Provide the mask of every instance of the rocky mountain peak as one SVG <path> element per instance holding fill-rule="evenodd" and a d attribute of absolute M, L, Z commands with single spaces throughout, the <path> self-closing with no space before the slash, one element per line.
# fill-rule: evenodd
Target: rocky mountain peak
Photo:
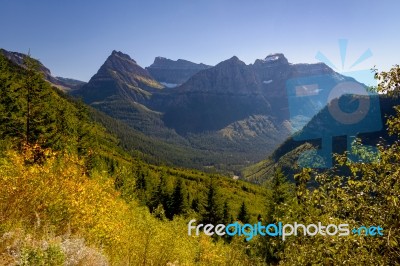
<path fill-rule="evenodd" d="M 170 87 L 173 87 L 183 83 L 191 77 L 200 71 L 212 67 L 201 63 L 199 64 L 182 59 L 174 60 L 159 56 L 154 59 L 153 64 L 145 68 L 156 80 L 164 84 L 173 85 Z"/>
<path fill-rule="evenodd" d="M 134 60 L 127 54 L 125 54 L 120 51 L 113 50 L 110 56 L 112 58 L 116 58 L 128 60 L 134 62 L 136 64 L 137 64 L 135 60 Z"/>
<path fill-rule="evenodd" d="M 180 87 L 181 90 L 188 91 L 206 92 L 213 93 L 229 93 L 239 95 L 245 95 L 258 93 L 260 88 L 256 77 L 254 71 L 236 56 L 234 56 L 222 62 L 213 67 L 200 72 L 195 75 Z"/>
<path fill-rule="evenodd" d="M 284 65 L 288 65 L 289 63 L 286 57 L 281 53 L 273 53 L 275 54 L 271 54 L 265 57 L 265 59 L 257 59 L 254 64 L 256 66 L 269 66 Z"/>
<path fill-rule="evenodd" d="M 202 63 L 198 64 L 192 62 L 184 59 L 173 60 L 163 57 L 159 56 L 154 59 L 154 63 L 147 68 L 146 69 L 162 68 L 177 69 L 203 69 L 211 67 Z"/>
<path fill-rule="evenodd" d="M 233 71 L 233 69 L 247 68 L 245 67 L 247 67 L 246 63 L 245 63 L 238 58 L 237 56 L 233 56 L 233 57 L 221 62 L 214 67 L 216 69 L 222 70 L 223 69 L 226 71 Z"/>
<path fill-rule="evenodd" d="M 111 54 L 97 72 L 90 80 L 87 84 L 83 86 L 80 90 L 75 92 L 76 95 L 80 95 L 86 103 L 92 103 L 97 101 L 101 101 L 118 98 L 128 101 L 140 103 L 145 101 L 153 91 L 163 88 L 163 86 L 153 79 L 148 72 L 136 63 L 130 56 L 119 51 L 113 50 Z"/>
<path fill-rule="evenodd" d="M 247 65 L 242 61 L 236 56 L 234 56 L 220 63 L 221 64 L 236 64 Z"/>
<path fill-rule="evenodd" d="M 156 68 L 154 67 L 160 67 L 171 62 L 173 60 L 168 59 L 164 57 L 159 56 L 155 58 L 153 63 L 150 67 Z"/>
<path fill-rule="evenodd" d="M 129 83 L 133 83 L 136 87 L 137 85 L 133 80 L 135 76 L 142 76 L 150 79 L 151 78 L 148 72 L 137 64 L 137 62 L 128 55 L 123 53 L 119 51 L 113 50 L 111 54 L 100 68 L 99 73 L 101 74 L 110 73 L 108 74 L 116 73 L 125 79 L 129 77 L 129 80 L 124 80 Z"/>

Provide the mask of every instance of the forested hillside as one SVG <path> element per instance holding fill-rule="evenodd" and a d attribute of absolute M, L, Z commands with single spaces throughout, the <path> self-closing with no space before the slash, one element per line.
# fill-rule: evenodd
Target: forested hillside
<path fill-rule="evenodd" d="M 379 157 L 371 153 L 360 142 L 353 146 L 353 151 L 361 157 L 374 157 L 371 163 L 346 160 L 346 155 L 337 155 L 335 167 L 323 172 L 306 168 L 300 169 L 291 183 L 278 166 L 265 177 L 265 186 L 259 186 L 219 175 L 170 166 L 153 165 L 141 160 L 147 151 L 126 151 L 117 137 L 99 123 L 109 122 L 123 127 L 122 122 L 113 121 L 105 115 L 91 113 L 84 104 L 71 99 L 48 83 L 37 70 L 37 62 L 28 57 L 22 68 L 0 55 L 0 265 L 311 265 L 395 265 L 400 263 L 400 219 L 398 209 L 400 194 L 399 165 L 399 142 L 378 143 Z M 348 224 L 350 229 L 374 226 L 384 229 L 382 235 L 352 233 L 346 236 L 334 235 L 290 235 L 284 240 L 280 237 L 254 235 L 251 227 L 243 232 L 254 236 L 250 241 L 244 236 L 229 236 L 188 235 L 188 222 L 195 218 L 198 223 L 227 224 L 237 221 L 242 224 L 295 224 Z M 396 66 L 389 72 L 376 75 L 382 80 L 377 90 L 391 98 L 399 95 L 400 68 Z M 387 119 L 387 134 L 394 138 L 400 136 L 400 108 L 395 106 L 395 114 Z M 313 189 L 308 185 L 313 181 Z"/>
<path fill-rule="evenodd" d="M 85 105 L 73 100 L 47 82 L 37 70 L 37 61 L 27 57 L 24 68 L 17 66 L 1 55 L 0 60 L 0 124 L 1 146 L 0 177 L 0 265 L 18 263 L 24 265 L 60 265 L 65 263 L 69 265 L 140 264 L 163 264 L 176 261 L 190 265 L 196 261 L 202 264 L 229 261 L 246 261 L 252 259 L 239 249 L 240 243 L 227 245 L 223 239 L 217 241 L 207 237 L 193 238 L 187 236 L 185 217 L 206 220 L 210 212 L 217 213 L 216 221 L 227 222 L 235 220 L 244 205 L 247 219 L 255 221 L 257 216 L 264 212 L 263 189 L 247 183 L 218 175 L 212 175 L 193 170 L 150 165 L 131 155 L 118 145 L 119 140 L 98 123 L 91 119 L 91 114 Z M 108 122 L 113 120 L 103 115 L 96 115 Z"/>

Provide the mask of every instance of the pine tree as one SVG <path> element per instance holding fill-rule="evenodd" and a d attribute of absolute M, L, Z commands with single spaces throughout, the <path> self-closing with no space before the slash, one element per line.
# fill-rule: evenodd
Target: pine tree
<path fill-rule="evenodd" d="M 231 212 L 227 201 L 225 201 L 224 204 L 223 209 L 222 222 L 223 224 L 227 224 L 231 223 L 233 219 L 232 218 Z"/>
<path fill-rule="evenodd" d="M 18 93 L 19 88 L 19 84 L 15 82 L 16 76 L 11 73 L 9 63 L 1 54 L 0 56 L 0 123 L 0 136 L 1 140 L 5 140 L 5 139 L 10 137 L 19 140 L 23 138 L 24 134 L 24 121 L 21 115 L 23 106 L 19 100 Z"/>
<path fill-rule="evenodd" d="M 191 209 L 195 211 L 195 212 L 199 212 L 200 210 L 199 206 L 200 208 L 199 200 L 198 198 L 194 198 L 192 201 L 191 205 Z"/>
<path fill-rule="evenodd" d="M 281 217 L 283 214 L 283 210 L 281 210 L 280 206 L 293 197 L 292 193 L 293 189 L 293 185 L 288 181 L 281 168 L 277 168 L 271 181 L 270 188 L 270 199 L 268 200 L 268 204 L 267 209 L 268 207 L 267 218 L 268 222 L 276 222 L 276 219 L 273 217 Z"/>
<path fill-rule="evenodd" d="M 165 213 L 166 215 L 169 210 L 169 207 L 170 197 L 166 189 L 167 187 L 166 179 L 165 179 L 164 175 L 161 175 L 160 178 L 158 185 L 152 193 L 150 199 L 148 203 L 151 213 L 152 212 L 161 205 L 163 205 L 162 206 Z"/>
<path fill-rule="evenodd" d="M 39 66 L 37 62 L 31 58 L 29 54 L 25 59 L 26 73 L 22 86 L 25 96 L 25 143 L 29 145 L 39 143 L 47 148 L 53 139 L 55 132 L 55 123 L 56 119 L 54 110 L 50 105 L 52 102 L 50 97 L 51 89 L 44 79 L 42 75 L 39 71 Z"/>
<path fill-rule="evenodd" d="M 211 181 L 207 196 L 207 202 L 205 206 L 204 207 L 204 213 L 202 216 L 202 223 L 206 224 L 207 223 L 216 224 L 214 225 L 221 223 L 222 221 L 222 214 L 218 197 L 215 185 L 213 181 Z"/>
<path fill-rule="evenodd" d="M 147 183 L 145 175 L 143 172 L 139 172 L 137 179 L 136 186 L 137 189 L 140 190 L 146 190 L 147 186 Z"/>
<path fill-rule="evenodd" d="M 180 215 L 186 212 L 187 208 L 186 199 L 182 182 L 183 181 L 179 178 L 177 182 L 171 197 L 170 213 L 170 217 L 167 217 L 171 219 L 172 219 L 174 215 Z"/>
<path fill-rule="evenodd" d="M 245 223 L 243 224 L 249 223 L 250 219 L 250 218 L 247 207 L 245 204 L 245 202 L 243 201 L 241 206 L 239 212 L 237 219 L 243 223 Z"/>
<path fill-rule="evenodd" d="M 294 186 L 288 181 L 281 168 L 277 168 L 274 173 L 274 177 L 270 180 L 267 193 L 267 208 L 266 223 L 275 223 L 279 221 L 284 214 L 286 210 L 293 205 L 288 204 L 290 200 L 295 197 L 294 192 Z M 265 260 L 267 263 L 278 264 L 280 260 L 280 258 L 277 254 L 282 251 L 285 247 L 285 242 L 279 241 L 273 238 L 261 238 L 262 245 L 260 247 Z"/>

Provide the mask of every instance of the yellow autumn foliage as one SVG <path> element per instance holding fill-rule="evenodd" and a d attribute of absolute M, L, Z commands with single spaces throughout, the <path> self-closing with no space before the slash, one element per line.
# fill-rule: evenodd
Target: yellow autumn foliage
<path fill-rule="evenodd" d="M 60 238 L 60 244 L 66 239 L 84 239 L 87 245 L 101 251 L 107 258 L 111 265 L 176 265 L 252 265 L 242 248 L 241 240 L 237 239 L 237 244 L 226 245 L 221 241 L 215 242 L 208 236 L 191 237 L 187 235 L 187 223 L 181 217 L 171 221 L 161 221 L 153 217 L 145 207 L 141 207 L 134 201 L 129 204 L 121 198 L 114 188 L 113 180 L 104 173 L 93 173 L 91 177 L 86 176 L 83 162 L 73 155 L 57 155 L 46 151 L 47 158 L 43 164 L 27 164 L 26 156 L 13 151 L 8 151 L 0 160 L 0 237 L 8 232 L 20 230 L 36 239 L 48 239 L 50 235 Z M 7 251 L 0 248 L 0 254 Z"/>

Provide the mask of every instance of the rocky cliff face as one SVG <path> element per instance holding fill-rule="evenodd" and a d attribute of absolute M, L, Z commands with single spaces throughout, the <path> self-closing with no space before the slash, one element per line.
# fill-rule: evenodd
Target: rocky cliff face
<path fill-rule="evenodd" d="M 291 126 L 286 82 L 304 77 L 325 75 L 331 84 L 344 79 L 336 73 L 324 64 L 290 64 L 283 54 L 272 54 L 261 60 L 256 60 L 253 64 L 247 65 L 235 56 L 212 67 L 200 70 L 196 64 L 182 60 L 174 61 L 163 58 L 157 58 L 152 66 L 146 69 L 141 68 L 136 62 L 127 55 L 114 51 L 88 83 L 74 94 L 81 97 L 88 103 L 150 136 L 156 136 L 169 141 L 178 140 L 202 151 L 223 152 L 240 157 L 246 156 L 252 161 L 263 158 L 271 152 L 289 136 Z M 162 79 L 171 82 L 182 82 L 174 74 L 168 75 L 165 69 L 188 79 L 181 85 L 173 88 L 161 89 L 161 85 L 153 78 L 156 68 L 172 79 Z M 315 106 L 319 108 L 311 98 L 303 101 L 305 106 Z M 192 76 L 183 74 L 182 69 L 198 72 Z"/>
<path fill-rule="evenodd" d="M 133 102 L 142 103 L 149 99 L 152 92 L 162 88 L 162 85 L 153 79 L 148 72 L 137 64 L 135 60 L 131 59 L 128 55 L 118 52 L 114 50 L 97 72 L 90 80 L 88 83 L 79 90 L 73 93 L 73 94 L 81 96 L 85 102 L 90 104 L 94 102 L 103 101 L 114 98 L 122 98 Z"/>
<path fill-rule="evenodd" d="M 132 127 L 150 136 L 163 138 L 179 138 L 176 133 L 166 127 L 161 119 L 162 114 L 148 108 L 151 102 L 152 95 L 156 92 L 162 90 L 163 86 L 151 77 L 148 71 L 139 66 L 129 55 L 114 50 L 95 75 L 91 78 L 89 82 L 80 89 L 73 92 L 71 94 L 82 99 L 87 103 L 111 116 L 120 120 Z"/>
<path fill-rule="evenodd" d="M 212 67 L 204 64 L 198 64 L 185 60 L 179 59 L 175 61 L 162 57 L 156 57 L 153 64 L 145 68 L 156 80 L 160 82 L 164 85 L 168 87 L 175 87 L 187 81 L 192 76 L 200 71 Z"/>
<path fill-rule="evenodd" d="M 262 94 L 259 80 L 254 71 L 236 57 L 233 57 L 220 63 L 212 68 L 199 72 L 178 88 L 172 89 L 168 96 L 164 98 L 164 106 L 165 110 L 164 121 L 166 125 L 175 129 L 178 133 L 185 134 L 219 130 L 236 121 L 244 119 L 250 115 L 255 114 L 265 114 L 270 112 L 270 105 Z"/>
<path fill-rule="evenodd" d="M 256 60 L 254 64 L 247 65 L 235 56 L 211 68 L 199 72 L 182 85 L 169 91 L 168 95 L 163 95 L 161 103 L 165 124 L 183 134 L 219 130 L 236 121 L 242 120 L 252 115 L 266 115 L 274 117 L 277 123 L 282 123 L 290 118 L 287 91 L 287 80 L 319 75 L 327 75 L 327 79 L 340 79 L 340 75 L 336 73 L 324 64 L 290 64 L 283 54 L 272 54 L 263 59 Z M 315 105 L 311 99 L 309 105 Z"/>
<path fill-rule="evenodd" d="M 198 92 L 206 93 L 247 95 L 260 93 L 259 88 L 259 82 L 254 72 L 243 62 L 235 56 L 220 63 L 214 67 L 200 72 L 191 78 L 179 88 L 179 92 L 187 93 Z"/>

